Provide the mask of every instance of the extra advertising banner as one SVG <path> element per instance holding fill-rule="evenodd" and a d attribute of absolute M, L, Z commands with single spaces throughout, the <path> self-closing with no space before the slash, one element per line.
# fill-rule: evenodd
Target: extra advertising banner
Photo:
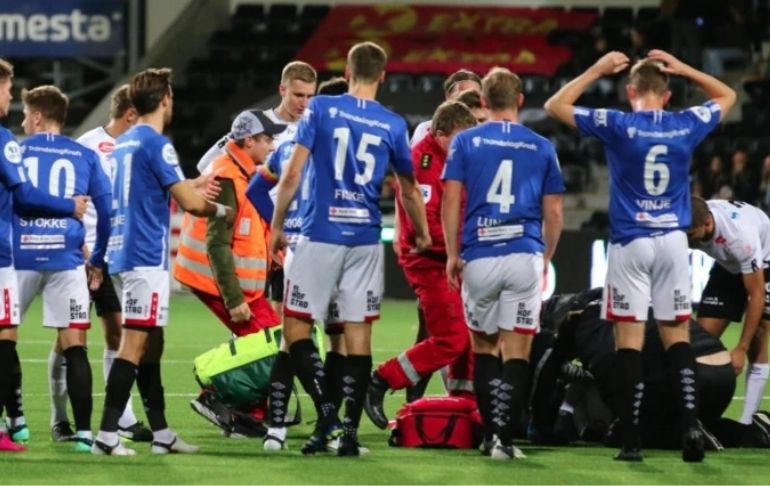
<path fill-rule="evenodd" d="M 126 0 L 0 0 L 0 57 L 111 57 L 121 53 L 124 48 L 124 26 L 126 19 Z"/>
<path fill-rule="evenodd" d="M 588 288 L 604 286 L 607 266 L 608 239 L 605 233 L 593 231 L 563 231 L 557 250 L 548 272 L 547 280 L 544 284 L 544 299 L 556 293 L 575 293 Z M 714 260 L 703 252 L 695 250 L 690 252 L 689 258 L 692 287 L 692 303 L 699 303 Z M 386 245 L 386 296 L 393 298 L 415 298 L 405 280 L 403 274 L 392 253 L 392 246 Z"/>
<path fill-rule="evenodd" d="M 588 12 L 568 12 L 552 9 L 505 8 L 491 7 L 446 7 L 397 5 L 393 6 L 338 6 L 333 9 L 296 57 L 312 64 L 319 70 L 341 71 L 344 67 L 347 51 L 352 45 L 363 40 L 371 40 L 383 46 L 389 53 L 388 70 L 400 72 L 430 72 L 448 74 L 462 68 L 484 73 L 494 66 L 505 66 L 517 73 L 553 75 L 560 64 L 569 59 L 570 51 L 566 47 L 549 45 L 546 40 L 548 32 L 555 29 L 587 30 L 596 20 L 596 15 Z"/>

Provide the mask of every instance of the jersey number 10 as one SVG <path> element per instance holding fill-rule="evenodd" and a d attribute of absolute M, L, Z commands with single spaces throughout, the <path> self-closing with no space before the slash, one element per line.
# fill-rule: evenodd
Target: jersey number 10
<path fill-rule="evenodd" d="M 75 189 L 75 169 L 73 164 L 70 160 L 61 158 L 54 161 L 50 168 L 48 193 L 53 196 L 66 198 L 70 198 L 74 195 Z M 23 162 L 31 183 L 38 189 L 39 184 L 39 172 L 40 162 L 38 157 L 27 157 Z M 60 187 L 62 175 L 64 176 L 64 190 L 61 194 Z"/>

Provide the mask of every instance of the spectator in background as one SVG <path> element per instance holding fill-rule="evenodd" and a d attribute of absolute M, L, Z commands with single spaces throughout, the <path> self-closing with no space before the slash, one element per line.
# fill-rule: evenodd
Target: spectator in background
<path fill-rule="evenodd" d="M 749 157 L 747 152 L 743 149 L 738 149 L 733 153 L 732 160 L 732 169 L 729 183 L 732 190 L 732 199 L 749 203 L 754 205 L 758 196 L 759 186 L 751 170 L 748 166 Z"/>
<path fill-rule="evenodd" d="M 643 27 L 636 25 L 631 28 L 629 35 L 631 46 L 629 53 L 630 58 L 633 60 L 637 60 L 645 58 L 650 48 L 647 43 L 647 32 Z"/>
<path fill-rule="evenodd" d="M 718 198 L 722 198 L 728 194 L 727 191 L 730 181 L 725 172 L 723 160 L 721 155 L 715 154 L 711 157 L 708 167 L 705 171 L 702 170 L 698 180 L 699 191 L 699 195 L 705 199 Z"/>

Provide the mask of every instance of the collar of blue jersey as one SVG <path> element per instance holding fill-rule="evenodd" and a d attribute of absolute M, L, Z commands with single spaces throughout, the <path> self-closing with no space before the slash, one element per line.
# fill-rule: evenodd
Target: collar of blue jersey
<path fill-rule="evenodd" d="M 234 140 L 229 140 L 225 146 L 225 150 L 228 155 L 247 179 L 250 179 L 254 174 L 256 172 L 257 166 L 245 151 L 239 147 Z"/>

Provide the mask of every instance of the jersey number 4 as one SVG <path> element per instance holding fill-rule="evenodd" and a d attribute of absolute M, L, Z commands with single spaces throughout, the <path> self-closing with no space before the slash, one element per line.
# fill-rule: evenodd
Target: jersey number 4
<path fill-rule="evenodd" d="M 366 185 L 372 178 L 376 164 L 376 160 L 373 154 L 367 151 L 369 146 L 379 146 L 382 140 L 381 137 L 367 133 L 363 133 L 359 142 L 355 155 L 356 159 L 364 164 L 364 169 L 363 173 L 356 172 L 354 180 L 357 185 Z M 335 180 L 343 180 L 347 152 L 350 141 L 350 129 L 346 127 L 339 127 L 334 130 L 333 136 L 337 143 L 335 158 Z"/>
<path fill-rule="evenodd" d="M 66 198 L 70 198 L 74 195 L 75 189 L 75 169 L 73 164 L 70 160 L 61 158 L 54 161 L 50 168 L 48 193 L 53 196 Z M 31 183 L 38 189 L 39 184 L 39 172 L 40 162 L 38 157 L 27 157 L 23 162 Z M 60 191 L 62 175 L 64 178 L 64 191 Z"/>
<path fill-rule="evenodd" d="M 502 160 L 486 196 L 486 202 L 492 204 L 499 204 L 499 212 L 506 214 L 510 212 L 510 206 L 515 204 L 515 197 L 512 191 L 513 163 L 511 159 Z"/>

